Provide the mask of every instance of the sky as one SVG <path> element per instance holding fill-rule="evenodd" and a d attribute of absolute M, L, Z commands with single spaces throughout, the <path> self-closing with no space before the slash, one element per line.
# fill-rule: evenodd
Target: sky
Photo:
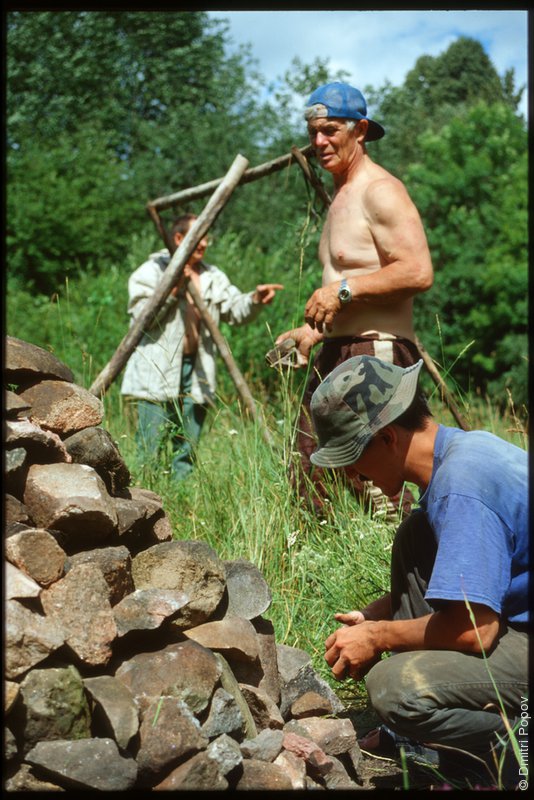
<path fill-rule="evenodd" d="M 290 67 L 293 57 L 299 56 L 304 63 L 311 63 L 315 57 L 328 58 L 332 71 L 343 69 L 349 73 L 348 82 L 361 89 L 367 85 L 379 88 L 388 80 L 395 86 L 400 86 L 420 55 L 439 56 L 461 35 L 479 40 L 501 77 L 508 68 L 515 68 L 516 88 L 528 83 L 528 10 L 387 10 L 376 11 L 358 10 L 316 10 L 254 11 L 218 10 L 209 12 L 211 17 L 228 20 L 230 42 L 234 47 L 250 42 L 252 55 L 257 60 L 260 73 L 270 82 L 274 82 Z M 527 117 L 528 101 L 526 90 L 519 110 Z"/>

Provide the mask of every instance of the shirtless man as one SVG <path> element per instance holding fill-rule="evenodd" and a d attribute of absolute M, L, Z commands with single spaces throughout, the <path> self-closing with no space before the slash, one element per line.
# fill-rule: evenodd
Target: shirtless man
<path fill-rule="evenodd" d="M 305 307 L 305 325 L 279 335 L 277 344 L 290 337 L 296 341 L 301 364 L 307 364 L 313 347 L 319 343 L 323 345 L 315 358 L 299 419 L 299 449 L 303 474 L 311 474 L 312 466 L 309 457 L 315 446 L 309 412 L 311 396 L 322 379 L 336 366 L 352 356 L 368 354 L 405 367 L 418 361 L 412 315 L 413 296 L 431 288 L 433 277 L 432 261 L 420 216 L 403 183 L 372 160 L 367 152 L 366 143 L 381 138 L 385 132 L 381 125 L 367 117 L 366 103 L 360 90 L 338 81 L 320 87 L 309 96 L 305 112 L 310 140 L 320 165 L 333 175 L 335 191 L 320 240 L 319 258 L 323 266 L 322 286 L 313 293 Z M 325 494 L 318 470 L 314 469 L 314 478 L 319 494 Z M 299 482 L 300 494 L 306 495 L 305 483 L 301 474 Z"/>

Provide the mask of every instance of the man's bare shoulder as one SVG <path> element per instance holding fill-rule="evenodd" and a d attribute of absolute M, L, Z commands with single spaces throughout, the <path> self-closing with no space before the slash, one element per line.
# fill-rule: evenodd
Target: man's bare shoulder
<path fill-rule="evenodd" d="M 366 212 L 373 218 L 388 216 L 395 213 L 399 210 L 404 210 L 414 205 L 403 182 L 391 174 L 384 170 L 382 174 L 378 174 L 375 178 L 367 183 L 362 198 L 362 204 Z"/>

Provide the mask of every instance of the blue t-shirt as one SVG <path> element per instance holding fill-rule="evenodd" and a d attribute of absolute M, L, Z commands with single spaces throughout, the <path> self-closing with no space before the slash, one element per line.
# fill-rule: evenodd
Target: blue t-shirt
<path fill-rule="evenodd" d="M 437 554 L 425 598 L 429 600 L 454 600 L 485 604 L 511 623 L 528 622 L 528 453 L 488 432 L 480 431 L 465 431 L 440 425 L 436 437 L 431 481 L 419 501 L 437 537 Z"/>

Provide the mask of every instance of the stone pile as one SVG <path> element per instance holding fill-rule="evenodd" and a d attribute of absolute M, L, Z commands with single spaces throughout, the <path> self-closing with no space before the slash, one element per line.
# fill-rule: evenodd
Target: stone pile
<path fill-rule="evenodd" d="M 9 336 L 6 344 L 5 499 L 5 755 L 4 784 L 6 791 L 131 790 L 357 789 L 360 754 L 354 729 L 340 700 L 314 670 L 308 653 L 276 642 L 271 622 L 265 616 L 272 595 L 260 571 L 247 560 L 223 561 L 206 542 L 178 539 L 156 493 L 130 485 L 130 474 L 113 439 L 102 426 L 102 401 L 74 383 L 71 371 L 48 351 Z"/>

